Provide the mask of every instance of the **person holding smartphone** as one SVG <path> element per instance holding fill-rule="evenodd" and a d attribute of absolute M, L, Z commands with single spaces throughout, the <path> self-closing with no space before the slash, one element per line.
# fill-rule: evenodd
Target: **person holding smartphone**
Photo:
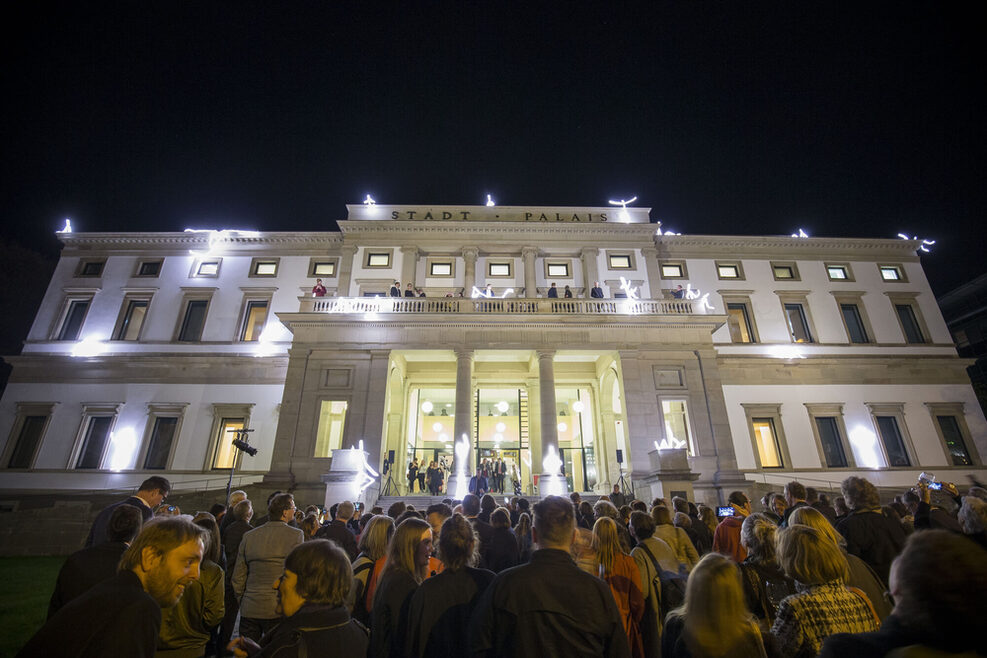
<path fill-rule="evenodd" d="M 739 564 L 747 558 L 747 552 L 741 542 L 741 530 L 743 521 L 751 512 L 750 500 L 742 491 L 732 491 L 728 497 L 728 505 L 717 508 L 718 516 L 722 518 L 714 533 L 713 546 L 713 551 L 729 556 Z M 732 510 L 734 514 L 728 514 Z"/>

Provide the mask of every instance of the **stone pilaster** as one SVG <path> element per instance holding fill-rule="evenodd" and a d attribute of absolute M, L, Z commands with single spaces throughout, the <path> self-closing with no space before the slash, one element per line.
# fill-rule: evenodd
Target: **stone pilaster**
<path fill-rule="evenodd" d="M 415 279 L 419 254 L 419 249 L 415 246 L 401 246 L 400 250 L 402 254 L 402 276 L 401 281 L 403 286 L 410 282 L 413 288 L 416 286 Z"/>
<path fill-rule="evenodd" d="M 598 278 L 597 258 L 599 253 L 599 249 L 595 247 L 588 247 L 581 249 L 580 254 L 582 261 L 582 265 L 584 281 L 585 297 L 590 298 L 591 290 Z"/>
<path fill-rule="evenodd" d="M 663 299 L 663 294 L 661 291 L 661 280 L 660 271 L 657 258 L 658 250 L 654 247 L 644 247 L 641 251 L 644 259 L 647 274 L 650 298 L 653 299 Z"/>
<path fill-rule="evenodd" d="M 476 263 L 479 251 L 477 247 L 468 246 L 462 248 L 462 254 L 464 261 L 464 296 L 470 297 L 472 288 L 476 283 Z"/>
<path fill-rule="evenodd" d="M 537 296 L 537 284 L 535 264 L 538 252 L 537 247 L 525 246 L 521 250 L 523 264 L 524 282 L 524 297 L 529 298 L 533 298 Z"/>
<path fill-rule="evenodd" d="M 358 250 L 357 246 L 351 245 L 344 245 L 340 247 L 340 256 L 338 280 L 336 293 L 338 297 L 347 297 L 352 295 L 350 290 L 353 267 L 353 260 Z"/>

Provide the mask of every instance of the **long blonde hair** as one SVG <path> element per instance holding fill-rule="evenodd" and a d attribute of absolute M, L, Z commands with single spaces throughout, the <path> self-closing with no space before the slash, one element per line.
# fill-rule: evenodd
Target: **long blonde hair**
<path fill-rule="evenodd" d="M 426 578 L 428 571 L 427 565 L 419 567 L 415 562 L 417 549 L 424 531 L 430 530 L 430 525 L 420 518 L 408 518 L 398 525 L 390 541 L 382 576 L 391 570 L 398 570 L 408 572 L 419 584 Z"/>
<path fill-rule="evenodd" d="M 728 557 L 714 552 L 703 557 L 692 570 L 688 578 L 684 605 L 669 613 L 669 617 L 683 617 L 683 639 L 693 656 L 721 656 L 732 650 L 746 637 L 755 638 L 756 629 L 745 603 L 740 572 L 735 563 Z"/>
<path fill-rule="evenodd" d="M 621 554 L 622 550 L 615 520 L 608 517 L 602 517 L 594 523 L 592 547 L 596 554 L 597 560 L 607 574 L 612 572 L 617 555 Z"/>

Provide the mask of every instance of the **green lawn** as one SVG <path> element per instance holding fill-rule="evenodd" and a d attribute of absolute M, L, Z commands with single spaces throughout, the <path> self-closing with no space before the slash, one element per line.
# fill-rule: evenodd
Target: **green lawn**
<path fill-rule="evenodd" d="M 0 603 L 0 657 L 13 656 L 45 621 L 48 603 L 60 568 L 65 557 L 6 557 L 0 559 Z"/>

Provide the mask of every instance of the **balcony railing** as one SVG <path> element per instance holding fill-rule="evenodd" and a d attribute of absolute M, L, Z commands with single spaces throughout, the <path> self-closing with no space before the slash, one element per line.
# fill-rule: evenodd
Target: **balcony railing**
<path fill-rule="evenodd" d="M 507 298 L 405 298 L 377 297 L 356 298 L 334 297 L 299 297 L 300 312 L 366 314 L 371 313 L 416 314 L 446 314 L 567 315 L 672 315 L 705 314 L 711 311 L 696 300 L 678 299 L 660 300 L 604 299 Z"/>

